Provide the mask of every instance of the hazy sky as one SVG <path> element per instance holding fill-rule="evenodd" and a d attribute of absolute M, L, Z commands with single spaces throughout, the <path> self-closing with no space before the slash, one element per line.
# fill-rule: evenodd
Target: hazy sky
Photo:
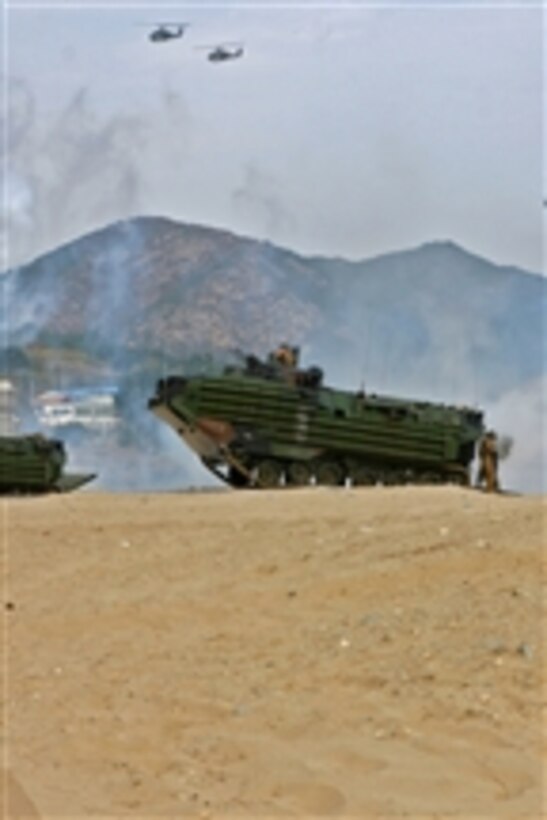
<path fill-rule="evenodd" d="M 3 167 L 4 186 L 2 232 L 4 267 L 22 262 L 96 227 L 135 214 L 164 215 L 269 240 L 305 253 L 361 258 L 438 239 L 451 239 L 486 258 L 539 271 L 542 266 L 542 15 L 540 4 L 284 3 L 54 3 L 14 0 L 3 8 L 3 120 L 4 124 Z M 156 46 L 147 41 L 146 21 L 186 20 L 192 23 L 183 39 Z M 246 52 L 242 60 L 214 66 L 196 46 L 222 40 L 243 40 Z M 6 240 L 6 211 L 9 216 L 9 246 Z"/>

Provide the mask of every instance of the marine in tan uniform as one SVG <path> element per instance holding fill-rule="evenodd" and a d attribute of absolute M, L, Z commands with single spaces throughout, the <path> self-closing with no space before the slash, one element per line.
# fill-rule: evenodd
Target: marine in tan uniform
<path fill-rule="evenodd" d="M 484 486 L 487 492 L 495 492 L 499 491 L 498 465 L 499 460 L 498 441 L 496 433 L 492 431 L 488 431 L 483 437 L 480 443 L 479 450 L 479 469 L 477 479 L 477 486 L 482 487 Z"/>
<path fill-rule="evenodd" d="M 281 344 L 274 352 L 273 356 L 280 365 L 286 368 L 295 368 L 297 364 L 297 353 L 295 348 L 293 348 L 286 344 Z"/>
<path fill-rule="evenodd" d="M 296 382 L 296 374 L 298 362 L 298 348 L 291 347 L 290 345 L 283 343 L 276 348 L 270 355 L 270 361 L 279 369 L 279 373 L 288 384 L 294 385 Z"/>

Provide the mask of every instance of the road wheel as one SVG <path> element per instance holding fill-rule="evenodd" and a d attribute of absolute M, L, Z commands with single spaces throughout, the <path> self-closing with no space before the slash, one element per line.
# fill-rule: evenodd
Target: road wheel
<path fill-rule="evenodd" d="M 394 470 L 386 471 L 382 475 L 381 482 L 383 486 L 395 486 L 404 483 L 401 474 Z"/>
<path fill-rule="evenodd" d="M 325 461 L 318 464 L 315 472 L 317 485 L 326 486 L 339 486 L 343 484 L 345 478 L 344 471 L 341 465 L 333 461 Z"/>
<path fill-rule="evenodd" d="M 274 488 L 279 486 L 280 484 L 283 472 L 282 465 L 276 461 L 267 459 L 258 463 L 256 470 L 256 485 L 263 488 Z"/>
<path fill-rule="evenodd" d="M 310 484 L 311 478 L 311 470 L 308 464 L 304 462 L 292 462 L 289 466 L 287 473 L 287 482 L 292 486 L 306 486 Z"/>
<path fill-rule="evenodd" d="M 373 486 L 376 482 L 376 477 L 372 470 L 365 466 L 358 466 L 351 473 L 352 484 L 355 486 Z"/>
<path fill-rule="evenodd" d="M 440 478 L 439 474 L 432 471 L 428 471 L 420 474 L 417 478 L 417 483 L 424 485 L 435 485 L 440 483 Z"/>
<path fill-rule="evenodd" d="M 464 468 L 460 471 L 454 470 L 444 476 L 444 481 L 448 483 L 461 486 L 468 487 L 470 486 L 470 479 L 468 471 Z"/>

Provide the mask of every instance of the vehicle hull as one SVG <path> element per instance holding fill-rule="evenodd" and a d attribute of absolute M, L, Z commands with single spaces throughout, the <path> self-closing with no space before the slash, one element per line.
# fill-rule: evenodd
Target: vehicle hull
<path fill-rule="evenodd" d="M 62 442 L 38 434 L 13 437 L 0 437 L 0 494 L 37 494 L 51 492 L 67 492 L 75 489 L 94 479 L 95 474 L 67 474 L 63 472 L 66 461 L 66 454 Z"/>
<path fill-rule="evenodd" d="M 173 429 L 213 472 L 234 486 L 283 486 L 331 483 L 381 483 L 388 484 L 452 481 L 468 484 L 470 464 L 474 457 L 476 443 L 483 433 L 482 413 L 473 409 L 336 390 L 325 387 L 301 387 L 294 379 L 257 377 L 241 370 L 220 376 L 172 377 L 158 383 L 156 393 L 149 403 L 150 409 Z"/>

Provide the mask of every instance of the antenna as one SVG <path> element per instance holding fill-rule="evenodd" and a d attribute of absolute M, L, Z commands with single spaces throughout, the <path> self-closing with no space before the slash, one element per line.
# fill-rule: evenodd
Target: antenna
<path fill-rule="evenodd" d="M 365 394 L 365 363 L 363 358 L 361 366 L 361 376 L 359 389 L 359 393 L 364 396 Z"/>

